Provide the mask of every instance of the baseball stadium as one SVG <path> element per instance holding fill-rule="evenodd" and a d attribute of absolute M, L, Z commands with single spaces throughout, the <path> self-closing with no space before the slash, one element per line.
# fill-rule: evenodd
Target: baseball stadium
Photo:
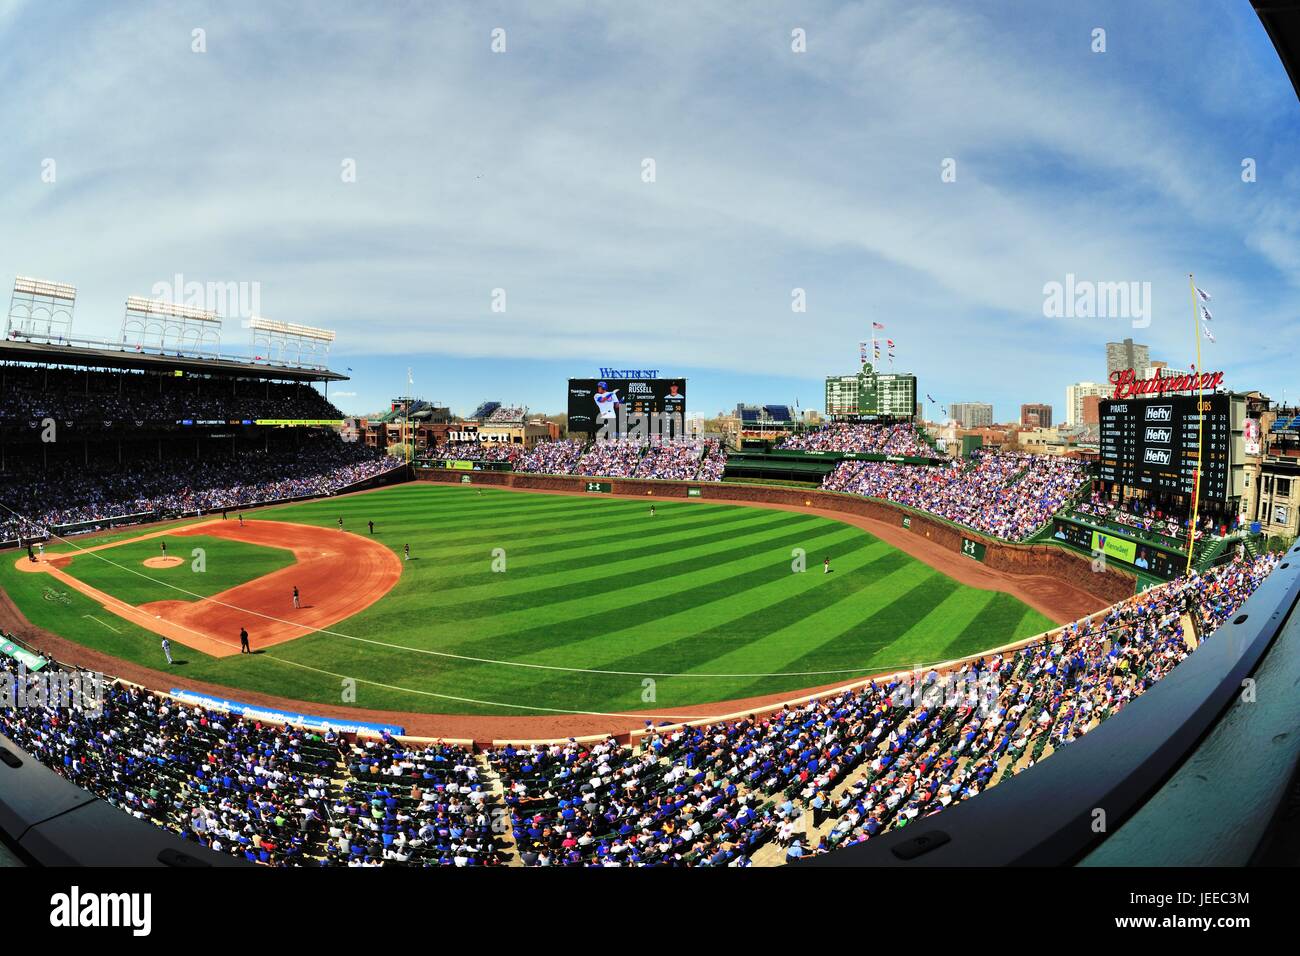
<path fill-rule="evenodd" d="M 1198 397 L 1228 423 L 1202 455 L 1225 457 L 1220 491 L 1198 492 L 1194 483 L 1160 498 L 1137 495 L 1122 424 L 1101 429 L 1101 456 L 1034 454 L 948 441 L 885 403 L 886 387 L 865 357 L 857 391 L 825 423 L 807 426 L 779 405 L 741 416 L 736 436 L 689 435 L 683 424 L 685 380 L 568 380 L 569 432 L 561 439 L 526 410 L 484 401 L 468 419 L 449 420 L 428 402 L 400 398 L 380 417 L 350 422 L 328 399 L 327 329 L 271 329 L 276 358 L 218 356 L 185 332 L 220 320 L 160 301 L 129 299 L 119 342 L 81 340 L 71 332 L 75 287 L 18 276 L 0 355 L 5 428 L 0 620 L 13 684 L 41 688 L 66 668 L 106 675 L 99 722 L 163 759 L 141 765 L 151 793 L 82 762 L 72 779 L 112 806 L 250 864 L 643 865 L 774 864 L 808 840 L 820 855 L 896 830 L 1030 771 L 1130 707 L 1233 618 L 1278 567 L 1286 544 L 1241 519 L 1247 420 L 1264 417 L 1277 459 L 1300 454 L 1293 412 L 1220 386 Z M 194 790 L 192 760 L 237 728 L 261 749 L 290 752 L 290 791 L 310 794 L 310 826 L 243 837 L 195 823 L 225 818 Z M 387 774 L 437 782 L 460 797 L 420 797 L 407 821 L 351 834 L 339 814 L 389 793 Z M 5 735 L 57 771 L 69 752 L 21 710 L 5 711 Z M 239 751 L 203 771 L 272 786 Z M 691 794 L 652 824 L 634 826 L 665 794 Z M 459 835 L 416 821 L 430 799 Z"/>
<path fill-rule="evenodd" d="M 1069 344 L 1065 421 L 1027 387 L 1014 421 L 967 397 L 1018 371 L 998 357 L 958 378 L 929 370 L 952 347 L 993 355 L 1005 342 L 937 343 L 880 308 L 822 350 L 823 330 L 779 347 L 826 368 L 810 407 L 778 399 L 754 329 L 731 330 L 740 369 L 706 371 L 651 339 L 645 368 L 607 368 L 576 345 L 555 361 L 479 375 L 489 331 L 399 330 L 411 346 L 370 367 L 366 329 L 383 327 L 388 291 L 370 288 L 354 322 L 270 320 L 231 301 L 157 292 L 68 257 L 64 273 L 13 264 L 0 370 L 0 862 L 8 865 L 263 868 L 513 869 L 839 867 L 1293 865 L 1300 851 L 1294 692 L 1300 668 L 1300 407 L 1251 353 L 1209 347 L 1251 337 L 1242 286 L 1220 262 L 1208 277 L 1179 272 L 1178 332 L 1159 339 L 1136 320 Z M 531 349 L 530 331 L 513 313 L 501 323 Z"/>

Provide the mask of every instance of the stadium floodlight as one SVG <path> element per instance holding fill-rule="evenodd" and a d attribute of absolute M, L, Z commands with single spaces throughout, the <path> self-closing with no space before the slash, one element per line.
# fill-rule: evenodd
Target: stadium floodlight
<path fill-rule="evenodd" d="M 309 364 L 323 365 L 330 348 L 336 337 L 336 331 L 258 317 L 252 317 L 247 324 L 252 332 L 252 343 L 258 359 L 302 367 Z"/>
<path fill-rule="evenodd" d="M 220 324 L 221 318 L 217 312 L 164 301 L 159 299 L 151 299 L 135 296 L 129 296 L 126 304 L 127 310 L 147 315 L 159 315 L 196 321 Z"/>
<path fill-rule="evenodd" d="M 59 341 L 66 342 L 70 337 L 77 288 L 69 284 L 17 275 L 14 283 L 5 337 L 44 342 Z"/>
<path fill-rule="evenodd" d="M 129 296 L 126 301 L 121 338 L 122 344 L 140 351 L 147 349 L 180 354 L 188 354 L 211 357 L 219 354 L 222 320 L 218 312 L 180 304 L 137 296 Z"/>

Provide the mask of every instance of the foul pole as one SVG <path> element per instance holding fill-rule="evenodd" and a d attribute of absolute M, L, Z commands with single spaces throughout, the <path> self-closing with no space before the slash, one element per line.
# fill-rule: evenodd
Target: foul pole
<path fill-rule="evenodd" d="M 1185 575 L 1190 575 L 1194 552 L 1196 528 L 1199 511 L 1199 499 L 1203 453 L 1203 430 L 1205 413 L 1202 398 L 1203 374 L 1201 364 L 1200 330 L 1196 288 L 1193 274 L 1189 273 L 1189 290 L 1191 298 L 1193 325 L 1193 332 L 1196 344 L 1196 363 L 1195 370 L 1197 389 L 1198 451 L 1195 474 L 1193 502 L 1189 529 L 1188 552 L 1185 570 Z"/>

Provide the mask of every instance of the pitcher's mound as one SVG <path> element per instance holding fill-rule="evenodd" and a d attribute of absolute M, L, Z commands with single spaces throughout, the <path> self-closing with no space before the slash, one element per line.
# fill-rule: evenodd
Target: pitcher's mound
<path fill-rule="evenodd" d="M 145 559 L 143 563 L 146 567 L 153 568 L 166 568 L 176 566 L 184 562 L 183 558 L 176 556 L 156 556 Z"/>

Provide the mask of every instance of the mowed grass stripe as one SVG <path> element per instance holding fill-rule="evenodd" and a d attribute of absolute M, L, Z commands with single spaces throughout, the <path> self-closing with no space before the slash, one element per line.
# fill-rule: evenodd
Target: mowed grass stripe
<path fill-rule="evenodd" d="M 610 573 L 589 569 L 581 574 L 564 574 L 562 584 L 523 580 L 516 584 L 507 572 L 496 575 L 502 581 L 494 587 L 495 596 L 483 596 L 474 600 L 460 600 L 442 606 L 440 616 L 443 621 L 460 623 L 511 614 L 534 614 L 552 605 L 577 605 L 590 601 L 589 595 L 596 591 L 615 594 L 616 599 L 636 601 L 647 591 L 671 592 L 678 579 L 706 573 L 717 578 L 736 573 L 759 551 L 764 561 L 774 561 L 773 551 L 783 548 L 787 554 L 811 533 L 824 533 L 824 520 L 802 515 L 805 519 L 791 527 L 757 528 L 723 542 L 692 548 L 665 550 L 663 563 L 649 562 L 628 568 L 621 562 L 611 562 L 615 569 Z"/>
<path fill-rule="evenodd" d="M 517 517 L 540 521 L 546 518 L 562 518 L 575 516 L 596 517 L 602 512 L 592 504 L 604 505 L 605 512 L 612 515 L 637 512 L 648 513 L 648 504 L 636 500 L 608 499 L 597 502 L 566 496 L 504 494 L 491 498 L 465 493 L 440 501 L 398 489 L 387 489 L 374 495 L 389 495 L 382 507 L 370 509 L 349 507 L 355 499 L 340 499 L 271 508 L 256 516 L 333 526 L 341 515 L 345 517 L 345 529 L 359 533 L 368 533 L 367 520 L 375 520 L 377 535 L 397 523 L 434 520 L 453 526 L 473 526 L 488 520 L 500 519 L 502 524 Z M 701 510 L 722 510 L 732 506 L 700 503 Z M 374 511 L 375 515 L 368 517 L 367 511 Z"/>
<path fill-rule="evenodd" d="M 990 592 L 990 600 L 978 615 L 974 617 L 943 646 L 942 656 L 952 658 L 966 656 L 1045 631 L 1055 626 L 1050 620 L 1010 595 L 999 592 Z"/>
<path fill-rule="evenodd" d="M 522 570 L 533 574 L 543 563 L 517 559 L 552 556 L 560 562 L 575 551 L 584 550 L 594 555 L 608 555 L 612 552 L 624 557 L 634 554 L 652 554 L 656 545 L 672 545 L 678 541 L 724 540 L 740 531 L 755 527 L 774 527 L 791 524 L 794 516 L 786 514 L 777 520 L 749 515 L 719 517 L 713 521 L 674 522 L 652 525 L 621 526 L 610 524 L 580 527 L 573 530 L 530 536 L 527 540 L 539 543 L 506 548 L 511 573 Z M 446 558 L 444 566 L 449 568 L 457 559 L 470 560 L 487 559 L 492 553 L 488 543 L 502 543 L 501 535 L 495 534 L 484 539 L 483 543 L 467 545 L 456 538 L 448 538 L 439 555 Z M 483 583 L 480 572 L 459 575 L 449 574 L 439 581 L 439 587 L 449 589 Z M 488 562 L 484 560 L 479 572 L 489 571 Z M 641 547 L 629 547 L 629 541 L 637 542 Z M 597 530 L 607 533 L 593 534 Z"/>
<path fill-rule="evenodd" d="M 646 511 L 634 502 L 645 525 L 629 525 L 626 520 L 632 512 L 601 515 L 582 522 L 556 519 L 561 516 L 522 520 L 507 517 L 468 521 L 461 525 L 438 523 L 431 529 L 429 515 L 417 512 L 412 513 L 410 522 L 387 520 L 376 529 L 375 538 L 399 551 L 404 543 L 418 541 L 436 529 L 439 555 L 455 557 L 457 547 L 466 556 L 479 547 L 485 549 L 513 542 L 520 532 L 529 531 L 531 540 L 550 541 L 587 536 L 595 542 L 593 535 L 615 528 L 620 530 L 599 539 L 612 544 L 624 543 L 629 532 L 639 527 L 652 527 L 659 517 L 651 519 Z M 706 526 L 711 523 L 744 522 L 752 520 L 753 510 L 733 507 L 703 510 L 698 516 L 684 513 L 679 517 L 663 519 L 663 525 L 687 527 Z M 327 527 L 338 520 L 334 517 L 313 523 Z M 279 516 L 284 520 L 292 520 L 286 516 Z M 723 510 L 732 514 L 720 515 Z M 693 510 L 693 505 L 682 510 Z"/>
<path fill-rule="evenodd" d="M 469 634 L 442 624 L 422 635 L 421 645 L 501 660 L 536 660 L 537 655 L 548 650 L 552 655 L 564 645 L 594 635 L 607 634 L 632 625 L 643 626 L 661 618 L 671 596 L 673 612 L 681 612 L 738 591 L 762 586 L 776 567 L 785 574 L 783 556 L 790 541 L 814 540 L 833 553 L 843 553 L 850 549 L 857 530 L 817 518 L 821 529 L 798 536 L 784 536 L 771 550 L 723 564 L 712 561 L 698 570 L 698 577 L 679 576 L 671 582 L 676 591 L 660 580 L 623 592 L 580 594 L 565 607 L 555 606 L 539 610 L 515 610 L 483 621 Z M 476 679 L 487 680 L 493 671 L 520 672 L 520 668 L 441 658 L 437 668 L 445 673 L 476 672 Z M 593 667 L 599 662 L 576 660 L 571 653 L 557 655 L 566 666 Z M 444 631 L 444 641 L 428 642 L 436 630 Z M 538 679 L 535 671 L 529 683 Z M 354 628 L 346 633 L 360 633 Z M 287 647 L 296 648 L 301 641 Z"/>
<path fill-rule="evenodd" d="M 495 659 L 605 670 L 688 673 L 855 669 L 874 645 L 872 671 L 883 657 L 905 656 L 933 660 L 952 655 L 947 647 L 974 640 L 980 650 L 1047 628 L 1013 599 L 1007 612 L 992 607 L 1002 599 L 958 585 L 854 527 L 814 516 L 726 503 L 529 494 L 482 487 L 415 484 L 249 513 L 258 520 L 284 520 L 332 528 L 342 514 L 348 533 L 367 535 L 366 520 L 375 520 L 375 539 L 397 553 L 409 542 L 414 560 L 403 564 L 402 580 L 383 600 L 331 629 L 376 641 Z M 423 692 L 500 701 L 502 706 L 465 704 L 361 683 L 356 706 L 464 713 L 519 713 L 509 703 L 570 710 L 675 712 L 678 707 L 837 682 L 839 678 L 659 678 L 647 689 L 641 679 L 468 662 L 317 634 L 271 649 L 265 656 L 212 659 L 180 649 L 187 661 L 177 676 L 337 704 L 338 680 L 270 659 L 281 656 L 330 672 Z M 16 586 L 42 607 L 32 618 L 87 645 L 158 668 L 158 638 L 104 616 L 132 636 L 118 635 L 81 616 L 87 609 L 47 605 L 33 576 L 0 568 L 0 584 Z M 505 548 L 509 570 L 490 574 L 491 548 Z M 807 573 L 789 570 L 794 546 L 807 551 Z M 102 537 L 135 537 L 147 529 L 125 529 Z M 822 576 L 820 562 L 829 553 L 835 573 Z"/>
<path fill-rule="evenodd" d="M 827 603 L 853 593 L 854 579 L 849 572 L 832 584 L 816 582 L 810 574 L 794 574 L 787 568 L 770 568 L 762 585 L 720 598 L 706 607 L 683 610 L 679 621 L 670 614 L 646 625 L 631 628 L 567 647 L 585 656 L 596 657 L 610 647 L 632 651 L 602 662 L 601 669 L 645 673 L 683 673 L 691 670 L 748 673 L 756 654 L 740 654 L 736 669 L 719 663 L 729 652 L 753 648 L 762 638 L 786 627 L 796 627 Z M 836 565 L 875 580 L 884 580 L 908 566 L 906 557 L 884 543 L 864 534 L 857 548 L 836 554 Z M 540 689 L 571 693 L 572 675 L 549 677 Z"/>
<path fill-rule="evenodd" d="M 564 546 L 543 545 L 509 551 L 510 574 L 517 578 L 533 578 L 554 572 L 559 564 L 569 568 L 585 568 L 590 566 L 590 558 L 608 555 L 611 544 L 615 544 L 621 539 L 601 540 L 584 537 L 581 541 L 569 542 Z M 617 552 L 624 561 L 662 556 L 665 548 L 673 548 L 679 541 L 694 547 L 735 540 L 737 528 L 743 528 L 747 525 L 731 525 L 727 529 L 701 528 L 687 534 L 641 535 L 636 538 L 641 543 L 639 547 L 623 548 Z M 441 579 L 438 583 L 440 592 L 446 594 L 462 588 L 479 586 L 484 583 L 484 575 L 489 572 L 486 567 L 469 574 Z M 764 524 L 765 528 L 787 527 L 794 522 L 773 522 Z M 530 559 L 536 556 L 554 559 L 519 561 L 521 557 Z"/>
<path fill-rule="evenodd" d="M 588 537 L 553 543 L 531 559 L 513 550 L 505 550 L 508 571 L 498 573 L 492 570 L 490 552 L 483 552 L 474 573 L 437 581 L 440 594 L 455 602 L 476 601 L 501 588 L 500 578 L 507 576 L 508 594 L 530 593 L 547 586 L 570 586 L 579 578 L 586 585 L 594 585 L 621 574 L 649 574 L 700 555 L 718 555 L 737 552 L 756 537 L 813 526 L 796 515 L 787 515 L 782 518 L 758 520 L 730 526 L 726 531 L 711 533 L 705 527 L 689 533 L 681 531 L 659 535 L 637 536 L 636 541 L 649 542 L 638 548 L 612 547 L 608 544 L 591 545 Z"/>
<path fill-rule="evenodd" d="M 867 574 L 845 576 L 859 578 L 837 598 L 828 592 L 825 604 L 803 619 L 771 632 L 748 646 L 711 660 L 705 669 L 723 672 L 739 671 L 744 658 L 758 654 L 772 663 L 771 671 L 793 672 L 865 666 L 866 657 L 883 643 L 894 638 L 895 632 L 879 618 L 918 601 L 930 602 L 933 589 L 942 585 L 944 578 L 925 565 L 910 561 L 901 565 L 886 575 L 866 580 Z"/>

